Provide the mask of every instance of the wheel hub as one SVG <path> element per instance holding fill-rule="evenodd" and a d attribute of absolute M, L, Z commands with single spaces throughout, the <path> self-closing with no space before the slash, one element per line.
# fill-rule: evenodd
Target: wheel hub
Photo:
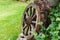
<path fill-rule="evenodd" d="M 32 21 L 31 17 L 28 17 L 27 19 L 27 23 L 29 26 L 32 22 Z"/>

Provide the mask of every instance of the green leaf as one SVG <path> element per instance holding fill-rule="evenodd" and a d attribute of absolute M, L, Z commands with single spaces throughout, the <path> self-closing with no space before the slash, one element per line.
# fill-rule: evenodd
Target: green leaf
<path fill-rule="evenodd" d="M 60 22 L 56 28 L 56 30 L 60 30 Z"/>
<path fill-rule="evenodd" d="M 41 21 L 36 24 L 43 25 L 43 22 Z"/>
<path fill-rule="evenodd" d="M 60 18 L 58 16 L 56 19 L 57 22 L 60 22 Z"/>

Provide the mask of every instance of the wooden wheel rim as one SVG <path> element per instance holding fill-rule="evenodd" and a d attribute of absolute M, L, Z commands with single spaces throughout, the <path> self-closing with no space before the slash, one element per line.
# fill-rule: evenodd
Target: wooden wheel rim
<path fill-rule="evenodd" d="M 31 31 L 34 30 L 36 30 L 38 26 L 38 24 L 36 23 L 40 22 L 40 11 L 39 6 L 35 5 L 37 4 L 32 3 L 28 5 L 25 10 L 23 16 L 22 27 L 23 31 L 22 29 L 24 35 L 31 35 Z M 29 11 L 28 14 L 26 12 L 30 10 L 30 14 Z M 32 7 L 33 9 L 31 9 Z M 31 11 L 33 10 L 33 12 Z M 35 14 L 36 14 L 36 15 L 35 16 Z M 35 17 L 35 18 L 34 19 L 34 17 Z M 36 20 L 35 21 L 35 19 L 36 19 Z M 35 23 L 35 24 L 34 25 L 34 23 Z"/>

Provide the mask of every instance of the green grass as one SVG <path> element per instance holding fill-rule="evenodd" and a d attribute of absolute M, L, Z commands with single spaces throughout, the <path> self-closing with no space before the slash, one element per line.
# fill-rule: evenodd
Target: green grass
<path fill-rule="evenodd" d="M 21 25 L 23 12 L 27 4 L 25 3 L 16 2 L 10 1 L 6 1 L 2 0 L 4 1 L 0 1 L 0 40 L 16 40 L 16 39 L 21 32 L 22 28 L 21 30 Z"/>

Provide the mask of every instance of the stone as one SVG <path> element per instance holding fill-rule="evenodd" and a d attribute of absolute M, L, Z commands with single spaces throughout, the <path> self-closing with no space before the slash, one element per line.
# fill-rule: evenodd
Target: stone
<path fill-rule="evenodd" d="M 35 40 L 33 35 L 24 36 L 22 32 L 18 37 L 17 40 Z"/>
<path fill-rule="evenodd" d="M 18 40 L 27 40 L 24 36 L 22 32 L 21 35 L 20 33 L 17 39 Z"/>

